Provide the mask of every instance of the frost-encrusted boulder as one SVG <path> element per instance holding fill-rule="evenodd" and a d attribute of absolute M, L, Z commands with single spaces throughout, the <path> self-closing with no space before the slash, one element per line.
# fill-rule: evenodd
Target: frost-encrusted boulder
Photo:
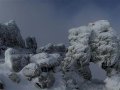
<path fill-rule="evenodd" d="M 41 47 L 37 49 L 37 53 L 43 53 L 41 52 L 52 53 L 57 53 L 64 54 L 66 51 L 67 50 L 64 44 L 59 44 L 55 45 L 50 43 L 49 44 L 43 47 Z"/>
<path fill-rule="evenodd" d="M 15 73 L 10 73 L 8 76 L 13 82 L 18 83 L 20 82 L 20 77 Z"/>
<path fill-rule="evenodd" d="M 22 68 L 28 64 L 29 64 L 29 55 L 24 54 L 20 54 L 18 50 L 12 48 L 8 48 L 5 52 L 5 62 L 6 64 L 10 69 L 11 70 L 15 72 L 20 72 L 18 71 L 22 70 Z"/>
<path fill-rule="evenodd" d="M 30 80 L 33 78 L 38 77 L 40 75 L 41 71 L 39 65 L 34 63 L 31 63 L 29 64 L 23 68 L 22 72 L 24 76 L 28 78 Z"/>
<path fill-rule="evenodd" d="M 55 81 L 55 79 L 54 75 L 50 74 L 51 73 L 47 74 L 46 73 L 42 74 L 33 81 L 35 84 L 35 86 L 40 88 L 43 89 L 52 87 Z"/>
<path fill-rule="evenodd" d="M 70 46 L 68 48 L 68 53 L 67 51 L 66 56 L 63 63 L 63 69 L 64 71 L 68 70 L 72 71 L 71 70 L 75 71 L 74 70 L 76 67 L 80 73 L 81 71 L 81 74 L 83 74 L 83 76 L 85 79 L 89 79 L 90 81 L 91 77 L 91 73 L 89 68 L 89 64 L 91 56 L 89 41 L 91 36 L 91 31 L 89 27 L 85 26 L 80 26 L 82 27 L 76 28 L 69 30 L 69 37 L 68 37 L 70 42 Z"/>
<path fill-rule="evenodd" d="M 52 54 L 44 53 L 41 53 L 33 55 L 30 59 L 31 62 L 39 64 L 39 66 L 40 66 L 42 71 L 48 71 L 53 68 L 60 65 L 60 63 L 62 60 L 61 56 L 59 56 L 61 55 L 56 53 Z"/>
<path fill-rule="evenodd" d="M 116 63 L 117 60 L 118 62 L 119 54 L 119 41 L 114 30 L 111 26 L 109 22 L 106 20 L 99 20 L 101 21 L 97 21 L 93 23 L 90 23 L 89 26 L 91 28 L 92 32 L 91 41 L 90 40 L 91 52 L 92 56 L 91 60 L 92 62 L 99 63 L 100 67 L 102 64 L 102 63 L 107 65 L 105 66 L 111 66 Z"/>
<path fill-rule="evenodd" d="M 35 37 L 27 37 L 26 40 L 26 48 L 29 49 L 34 53 L 36 53 L 37 45 L 37 43 Z"/>
<path fill-rule="evenodd" d="M 21 48 L 25 47 L 25 44 L 23 39 L 21 35 L 18 27 L 16 23 L 14 23 L 16 22 L 12 20 L 10 21 L 9 22 L 4 24 L 0 24 L 0 46 L 13 47 L 23 47 Z"/>

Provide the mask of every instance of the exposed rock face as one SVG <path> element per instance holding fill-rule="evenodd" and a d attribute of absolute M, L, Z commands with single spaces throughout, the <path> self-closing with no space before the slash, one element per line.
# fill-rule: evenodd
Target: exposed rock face
<path fill-rule="evenodd" d="M 23 39 L 21 35 L 18 27 L 15 22 L 15 21 L 12 20 L 10 21 L 9 22 L 4 24 L 0 24 L 0 46 L 13 47 L 23 47 L 21 48 L 25 47 L 25 44 Z"/>
<path fill-rule="evenodd" d="M 28 63 L 29 65 L 29 56 L 24 54 L 20 54 L 18 50 L 11 48 L 10 48 L 6 50 L 5 53 L 5 62 L 7 66 L 8 64 L 8 66 L 11 70 L 15 72 L 20 72 L 18 71 L 22 70 L 22 68 L 26 66 Z"/>
<path fill-rule="evenodd" d="M 37 45 L 37 43 L 35 37 L 27 37 L 26 40 L 26 45 L 27 49 L 29 49 L 34 53 L 36 53 Z"/>

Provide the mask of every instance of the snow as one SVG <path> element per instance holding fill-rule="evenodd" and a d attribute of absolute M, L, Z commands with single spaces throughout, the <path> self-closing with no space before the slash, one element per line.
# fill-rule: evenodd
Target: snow
<path fill-rule="evenodd" d="M 61 59 L 59 59 L 60 57 L 60 55 L 56 53 L 54 54 L 40 53 L 39 54 L 33 55 L 30 59 L 31 62 L 38 63 L 39 65 L 44 64 L 52 65 L 56 64 L 60 64 L 59 63 Z"/>

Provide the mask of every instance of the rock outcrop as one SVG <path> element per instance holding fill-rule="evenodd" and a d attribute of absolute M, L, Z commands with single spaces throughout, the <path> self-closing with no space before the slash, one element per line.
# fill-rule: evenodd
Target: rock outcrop
<path fill-rule="evenodd" d="M 37 43 L 35 37 L 27 37 L 26 40 L 26 48 L 30 50 L 32 51 L 30 52 L 36 53 L 37 45 Z"/>
<path fill-rule="evenodd" d="M 24 48 L 25 47 L 25 43 L 20 33 L 20 31 L 16 23 L 14 23 L 16 22 L 12 20 L 10 21 L 9 22 L 4 24 L 0 24 L 0 46 L 13 47 L 20 47 Z"/>

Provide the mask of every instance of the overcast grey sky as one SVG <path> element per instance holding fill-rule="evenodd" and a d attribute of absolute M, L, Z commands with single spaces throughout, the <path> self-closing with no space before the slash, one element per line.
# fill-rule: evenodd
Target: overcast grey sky
<path fill-rule="evenodd" d="M 50 42 L 55 43 L 68 43 L 68 39 L 67 38 L 68 34 L 68 30 L 73 27 L 77 27 L 82 25 L 86 25 L 90 22 L 102 19 L 106 19 L 110 21 L 111 22 L 113 27 L 119 32 L 120 25 L 119 24 L 120 20 L 119 15 L 120 17 L 120 0 L 0 0 L 0 22 L 6 22 L 12 19 L 14 19 L 18 25 L 24 38 L 30 35 L 36 37 L 38 42 L 40 46 L 43 45 L 44 45 Z"/>
<path fill-rule="evenodd" d="M 68 38 L 67 40 L 68 35 L 68 31 L 70 28 L 77 27 L 82 25 L 86 25 L 90 22 L 91 22 L 102 19 L 106 19 L 110 21 L 114 29 L 119 33 L 120 31 L 120 0 L 0 0 L 0 22 L 3 23 L 8 21 L 12 19 L 14 19 L 18 25 L 21 31 L 21 33 L 24 38 L 30 35 L 31 36 L 35 36 L 37 39 L 39 46 L 45 45 L 46 44 L 50 42 L 55 43 L 63 43 L 67 44 L 68 42 Z M 95 78 L 103 79 L 105 76 L 105 72 L 100 69 L 95 65 L 92 65 L 91 67 L 93 74 Z"/>

